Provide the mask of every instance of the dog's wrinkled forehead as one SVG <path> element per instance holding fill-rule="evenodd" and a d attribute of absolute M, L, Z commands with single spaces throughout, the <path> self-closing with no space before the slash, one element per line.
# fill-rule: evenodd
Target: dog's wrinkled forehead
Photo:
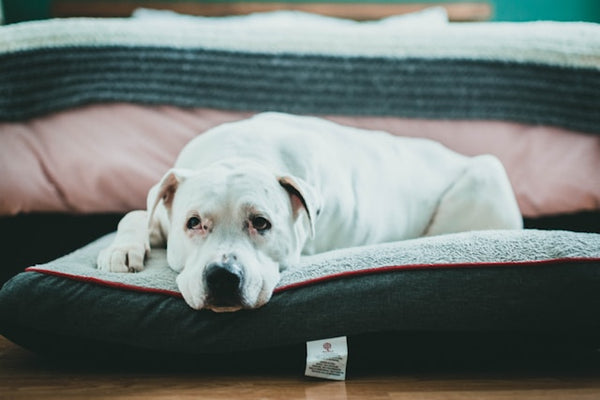
<path fill-rule="evenodd" d="M 236 214 L 254 208 L 256 212 L 272 212 L 277 213 L 286 208 L 286 204 L 289 200 L 279 184 L 276 175 L 260 164 L 244 162 L 230 163 L 224 162 L 199 171 L 184 182 L 179 190 L 182 195 L 176 196 L 175 207 L 179 211 L 195 209 L 202 212 Z"/>

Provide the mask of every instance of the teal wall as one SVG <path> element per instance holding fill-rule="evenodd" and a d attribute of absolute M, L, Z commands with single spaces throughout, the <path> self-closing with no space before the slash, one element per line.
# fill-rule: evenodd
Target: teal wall
<path fill-rule="evenodd" d="M 50 11 L 50 0 L 2 0 L 4 11 L 5 22 L 9 23 L 35 19 L 41 19 L 48 18 Z"/>
<path fill-rule="evenodd" d="M 488 2 L 493 5 L 494 11 L 493 21 L 520 21 L 543 20 L 578 21 L 600 22 L 600 0 L 489 0 Z M 2 0 L 4 6 L 5 18 L 7 22 L 14 22 L 33 19 L 43 19 L 49 16 L 51 0 Z M 364 2 L 401 2 L 414 3 L 422 0 L 368 0 Z M 325 2 L 354 2 L 359 0 L 321 0 Z M 449 2 L 461 0 L 424 0 L 427 2 Z M 303 2 L 316 0 L 286 0 L 293 2 Z M 261 0 L 265 1 L 277 1 L 275 0 Z"/>
<path fill-rule="evenodd" d="M 490 3 L 494 4 L 494 20 L 503 21 L 520 21 L 543 20 L 572 21 L 581 21 L 600 22 L 600 0 L 499 0 L 495 0 Z"/>

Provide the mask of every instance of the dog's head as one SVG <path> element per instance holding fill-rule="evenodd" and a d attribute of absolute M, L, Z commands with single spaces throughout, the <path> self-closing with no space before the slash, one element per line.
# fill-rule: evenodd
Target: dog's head
<path fill-rule="evenodd" d="M 278 281 L 280 270 L 297 261 L 307 238 L 314 235 L 314 222 L 320 206 L 319 197 L 307 183 L 296 177 L 279 175 L 258 163 L 240 159 L 221 162 L 199 171 L 174 169 L 169 171 L 161 181 L 150 215 L 151 221 L 157 206 L 162 202 L 167 212 L 169 223 L 167 254 L 169 265 L 178 272 L 177 284 L 187 303 L 194 309 L 208 308 L 218 312 L 260 307 L 269 300 Z"/>

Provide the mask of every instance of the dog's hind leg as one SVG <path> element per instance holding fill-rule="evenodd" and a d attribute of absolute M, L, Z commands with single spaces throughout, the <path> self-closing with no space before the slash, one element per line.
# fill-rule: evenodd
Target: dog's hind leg
<path fill-rule="evenodd" d="M 521 214 L 509 180 L 501 163 L 495 156 L 483 155 L 471 159 L 463 174 L 449 187 L 442 197 L 435 213 L 425 233 L 426 236 L 465 231 L 491 229 L 520 229 L 523 225 Z"/>

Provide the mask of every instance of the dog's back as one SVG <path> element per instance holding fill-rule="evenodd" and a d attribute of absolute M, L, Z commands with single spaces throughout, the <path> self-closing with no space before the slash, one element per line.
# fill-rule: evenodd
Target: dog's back
<path fill-rule="evenodd" d="M 414 238 L 426 234 L 444 194 L 454 184 L 470 165 L 472 159 L 453 152 L 436 142 L 424 139 L 397 137 L 384 132 L 362 130 L 333 123 L 322 119 L 275 113 L 262 113 L 250 119 L 219 126 L 194 139 L 181 153 L 176 166 L 195 169 L 231 157 L 249 158 L 265 164 L 277 174 L 297 176 L 312 185 L 322 198 L 322 211 L 316 223 L 317 237 L 306 245 L 305 252 L 312 253 L 325 251 L 336 248 Z M 496 228 L 519 227 L 519 221 L 507 225 Z M 493 176 L 506 186 L 507 178 Z M 513 209 L 516 201 L 508 199 Z"/>

